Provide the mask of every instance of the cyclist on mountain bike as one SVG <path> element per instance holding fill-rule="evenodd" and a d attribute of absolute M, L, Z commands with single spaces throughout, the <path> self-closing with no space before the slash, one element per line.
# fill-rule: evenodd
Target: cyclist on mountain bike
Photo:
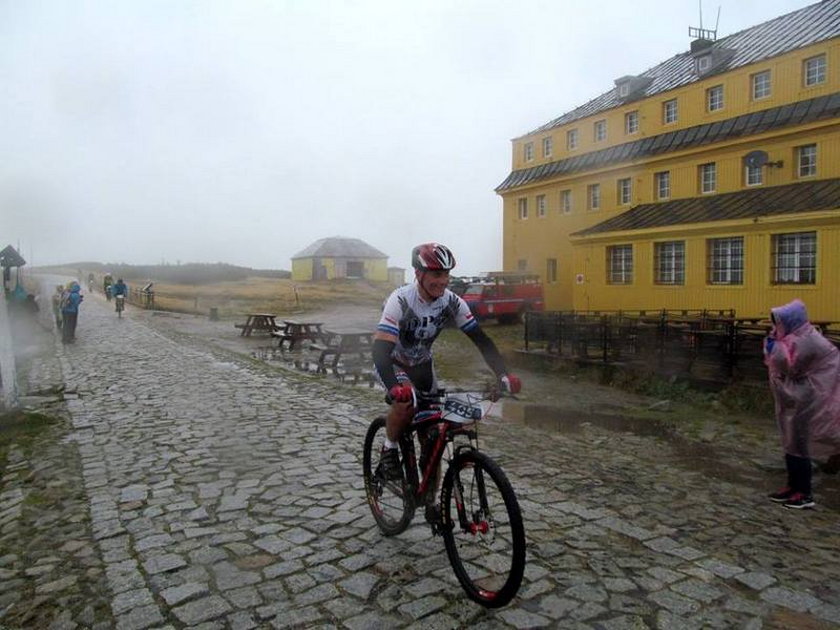
<path fill-rule="evenodd" d="M 415 282 L 395 289 L 386 301 L 374 338 L 373 357 L 377 375 L 388 392 L 390 407 L 386 420 L 386 435 L 377 472 L 386 479 L 397 480 L 402 477 L 398 451 L 399 440 L 402 430 L 413 416 L 412 387 L 423 393 L 435 393 L 437 389 L 431 346 L 443 328 L 457 326 L 475 343 L 487 364 L 499 378 L 502 385 L 513 394 L 521 389 L 521 380 L 508 372 L 504 361 L 495 344 L 480 328 L 463 299 L 447 289 L 450 271 L 455 267 L 455 259 L 449 248 L 437 243 L 423 243 L 412 250 L 412 265 L 415 270 Z"/>

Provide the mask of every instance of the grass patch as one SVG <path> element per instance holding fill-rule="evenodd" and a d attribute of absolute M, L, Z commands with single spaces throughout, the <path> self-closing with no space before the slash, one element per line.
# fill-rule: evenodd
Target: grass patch
<path fill-rule="evenodd" d="M 218 282 L 213 284 L 178 284 L 162 282 L 154 284 L 156 309 L 169 311 L 206 314 L 210 308 L 216 308 L 221 317 L 237 316 L 249 312 L 265 312 L 279 314 L 299 313 L 332 306 L 337 303 L 353 305 L 381 305 L 393 287 L 385 283 L 373 283 L 362 280 L 338 280 L 299 283 L 283 278 L 250 277 L 241 281 Z"/>
<path fill-rule="evenodd" d="M 5 470 L 7 463 L 9 449 L 14 445 L 22 446 L 25 450 L 31 444 L 32 440 L 40 435 L 56 422 L 56 419 L 39 413 L 20 411 L 14 411 L 0 415 L 0 470 Z"/>

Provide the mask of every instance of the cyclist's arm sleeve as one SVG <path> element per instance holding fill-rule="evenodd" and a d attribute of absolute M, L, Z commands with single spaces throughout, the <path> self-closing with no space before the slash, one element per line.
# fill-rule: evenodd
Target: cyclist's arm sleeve
<path fill-rule="evenodd" d="M 373 343 L 372 354 L 374 362 L 375 368 L 382 382 L 388 391 L 394 386 L 399 384 L 394 372 L 391 355 L 396 343 L 382 339 L 375 339 Z"/>
<path fill-rule="evenodd" d="M 507 370 L 504 360 L 493 341 L 480 327 L 476 326 L 465 333 L 478 348 L 487 364 L 498 377 L 505 375 Z"/>

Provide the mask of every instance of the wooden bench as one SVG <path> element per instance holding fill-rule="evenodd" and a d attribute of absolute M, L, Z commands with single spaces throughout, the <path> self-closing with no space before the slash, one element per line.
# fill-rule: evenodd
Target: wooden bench
<path fill-rule="evenodd" d="M 316 343 L 323 340 L 324 332 L 322 329 L 323 323 L 319 322 L 303 322 L 292 320 L 285 320 L 283 329 L 278 332 L 272 332 L 272 336 L 278 339 L 278 349 L 283 349 L 284 343 L 288 342 L 288 351 L 294 350 L 297 345 L 301 344 L 305 341 Z"/>
<path fill-rule="evenodd" d="M 343 357 L 352 356 L 357 358 L 361 361 L 372 361 L 372 332 L 368 330 L 356 329 L 332 329 L 324 332 L 325 342 L 312 344 L 311 349 L 319 352 L 317 372 L 326 373 L 328 360 L 331 356 L 329 364 L 334 374 L 338 375 L 338 367 Z"/>
<path fill-rule="evenodd" d="M 248 313 L 245 324 L 234 324 L 235 328 L 240 329 L 240 336 L 250 336 L 254 332 L 272 333 L 279 329 L 275 321 L 276 315 L 264 313 Z"/>

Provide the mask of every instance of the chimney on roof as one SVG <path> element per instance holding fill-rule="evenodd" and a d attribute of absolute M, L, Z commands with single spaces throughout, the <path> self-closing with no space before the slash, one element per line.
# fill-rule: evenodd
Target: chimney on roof
<path fill-rule="evenodd" d="M 715 40 L 712 38 L 698 37 L 691 42 L 690 48 L 690 52 L 693 54 L 700 52 L 712 46 Z M 692 30 L 690 27 L 689 31 L 690 35 Z M 693 29 L 696 30 L 701 30 L 699 29 Z"/>

